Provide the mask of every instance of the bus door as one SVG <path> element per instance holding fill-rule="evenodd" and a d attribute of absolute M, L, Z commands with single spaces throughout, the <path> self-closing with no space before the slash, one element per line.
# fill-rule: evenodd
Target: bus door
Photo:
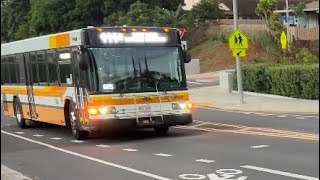
<path fill-rule="evenodd" d="M 29 114 L 31 119 L 37 119 L 36 107 L 35 105 L 33 89 L 32 69 L 32 64 L 30 58 L 30 54 L 28 53 L 24 53 L 24 59 L 26 83 L 27 92 L 29 107 Z"/>
<path fill-rule="evenodd" d="M 78 49 L 73 49 L 72 52 L 72 59 L 73 75 L 72 79 L 74 84 L 75 93 L 76 101 L 76 106 L 80 120 L 81 123 L 85 123 L 83 121 L 85 116 L 84 112 L 86 99 L 85 97 L 86 97 L 85 87 L 81 82 L 81 73 L 79 67 L 78 53 Z"/>

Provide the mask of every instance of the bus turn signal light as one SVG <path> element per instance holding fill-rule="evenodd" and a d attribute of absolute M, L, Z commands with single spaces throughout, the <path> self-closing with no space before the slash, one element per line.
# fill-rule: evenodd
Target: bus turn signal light
<path fill-rule="evenodd" d="M 163 28 L 163 31 L 167 33 L 171 31 L 170 30 L 169 28 Z"/>
<path fill-rule="evenodd" d="M 94 115 L 98 114 L 98 109 L 94 108 L 88 108 L 88 112 L 90 115 Z"/>

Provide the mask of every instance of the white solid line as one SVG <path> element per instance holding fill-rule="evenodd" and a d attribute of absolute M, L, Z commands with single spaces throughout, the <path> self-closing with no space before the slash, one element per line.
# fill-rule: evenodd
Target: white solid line
<path fill-rule="evenodd" d="M 73 140 L 70 142 L 77 143 L 83 143 L 85 141 L 77 140 Z"/>
<path fill-rule="evenodd" d="M 17 134 L 26 134 L 23 132 L 14 132 Z"/>
<path fill-rule="evenodd" d="M 296 117 L 296 119 L 306 119 L 303 117 Z"/>
<path fill-rule="evenodd" d="M 265 113 L 260 113 L 258 112 L 253 114 L 259 115 L 263 115 Z"/>
<path fill-rule="evenodd" d="M 36 134 L 32 136 L 38 137 L 41 137 L 45 135 Z"/>
<path fill-rule="evenodd" d="M 123 151 L 134 152 L 138 151 L 136 150 L 138 149 L 123 149 Z"/>
<path fill-rule="evenodd" d="M 187 81 L 187 83 L 191 83 L 201 85 L 202 83 L 195 82 L 189 81 Z"/>
<path fill-rule="evenodd" d="M 159 154 L 153 154 L 157 156 L 168 157 L 173 156 L 169 154 L 157 153 Z"/>
<path fill-rule="evenodd" d="M 260 148 L 269 147 L 269 145 L 258 145 L 256 146 L 251 146 L 251 148 L 255 149 Z"/>
<path fill-rule="evenodd" d="M 300 175 L 292 173 L 285 172 L 276 170 L 274 170 L 266 168 L 258 167 L 249 165 L 245 165 L 240 167 L 244 168 L 260 171 L 266 172 L 279 175 L 290 177 L 301 179 L 308 180 L 319 180 L 319 178 L 317 178 L 309 176 Z"/>
<path fill-rule="evenodd" d="M 263 114 L 260 116 L 270 116 L 275 114 Z"/>
<path fill-rule="evenodd" d="M 196 160 L 198 162 L 210 163 L 215 162 L 214 160 L 200 159 Z"/>
<path fill-rule="evenodd" d="M 52 149 L 59 151 L 76 156 L 93 161 L 103 164 L 121 169 L 149 177 L 160 180 L 172 180 L 170 179 L 156 175 L 138 170 L 120 165 L 109 162 L 99 159 L 82 154 L 75 152 L 71 151 L 61 148 L 48 144 L 38 141 L 37 141 L 24 137 L 14 134 L 1 130 L 1 134 L 2 133 L 19 138 L 27 141 L 35 143 L 40 145 L 45 146 Z"/>
<path fill-rule="evenodd" d="M 104 148 L 109 147 L 111 146 L 107 145 L 101 144 L 99 145 L 95 145 L 98 147 Z"/>
<path fill-rule="evenodd" d="M 55 137 L 54 138 L 50 138 L 50 139 L 55 140 L 61 140 L 63 138 Z"/>

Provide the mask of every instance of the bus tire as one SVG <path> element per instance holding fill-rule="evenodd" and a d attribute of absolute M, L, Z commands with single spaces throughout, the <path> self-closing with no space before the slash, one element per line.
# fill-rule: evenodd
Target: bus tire
<path fill-rule="evenodd" d="M 15 98 L 14 101 L 14 112 L 16 119 L 17 125 L 21 128 L 23 129 L 27 127 L 26 122 L 26 121 L 23 116 L 23 112 L 22 109 L 21 104 L 18 98 Z"/>
<path fill-rule="evenodd" d="M 168 132 L 169 128 L 168 126 L 156 126 L 158 127 L 154 127 L 154 129 L 156 133 L 160 133 L 163 134 Z"/>
<path fill-rule="evenodd" d="M 70 101 L 69 106 L 69 114 L 70 126 L 73 136 L 78 140 L 82 140 L 87 138 L 89 134 L 89 132 L 81 130 L 80 131 L 79 124 L 79 120 L 76 114 L 75 107 L 74 103 L 71 103 Z"/>

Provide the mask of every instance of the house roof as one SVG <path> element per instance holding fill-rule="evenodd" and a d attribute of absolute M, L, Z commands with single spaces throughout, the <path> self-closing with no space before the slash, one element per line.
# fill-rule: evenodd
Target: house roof
<path fill-rule="evenodd" d="M 238 11 L 239 15 L 257 16 L 255 12 L 256 7 L 259 1 L 260 0 L 238 0 Z M 296 4 L 300 2 L 310 3 L 306 4 L 308 11 L 311 10 L 315 11 L 313 7 L 317 6 L 316 10 L 319 10 L 319 1 L 313 2 L 315 0 L 288 0 L 289 5 L 292 4 Z M 219 0 L 221 4 L 220 5 L 220 9 L 224 10 L 225 14 L 229 14 L 232 15 L 233 13 L 233 0 Z M 193 6 L 200 2 L 200 0 L 185 0 L 185 4 L 187 4 L 182 8 L 185 10 L 191 10 Z M 281 10 L 286 9 L 286 0 L 278 0 L 278 8 L 281 12 Z"/>
<path fill-rule="evenodd" d="M 259 0 L 238 0 L 238 13 L 241 15 L 249 15 L 256 16 L 255 10 Z M 230 11 L 225 14 L 232 14 L 233 8 L 233 0 L 219 0 L 220 2 L 221 3 L 222 3 L 230 9 Z M 289 5 L 291 4 L 295 4 L 300 2 L 304 2 L 309 3 L 315 0 L 288 0 Z M 278 8 L 276 9 L 285 9 L 286 5 L 286 0 L 278 0 Z"/>
<path fill-rule="evenodd" d="M 306 8 L 303 10 L 306 12 L 314 12 L 314 11 L 318 13 L 319 11 L 319 1 L 314 1 L 310 3 L 308 3 L 306 4 Z M 277 10 L 274 12 L 281 13 L 286 13 L 285 7 L 284 9 Z M 288 12 L 292 12 L 291 8 L 290 10 L 289 8 Z"/>

